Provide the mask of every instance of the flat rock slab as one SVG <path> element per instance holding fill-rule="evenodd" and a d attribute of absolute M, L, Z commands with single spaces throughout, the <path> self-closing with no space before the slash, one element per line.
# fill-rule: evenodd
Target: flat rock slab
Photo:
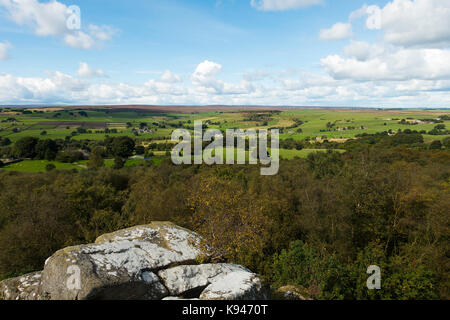
<path fill-rule="evenodd" d="M 256 274 L 244 271 L 236 271 L 228 274 L 207 286 L 200 296 L 200 300 L 267 300 L 270 296 L 270 290 L 264 286 L 261 280 Z"/>
<path fill-rule="evenodd" d="M 179 296 L 189 291 L 208 286 L 210 284 L 218 280 L 228 274 L 235 272 L 245 272 L 252 273 L 247 269 L 239 265 L 227 264 L 204 264 L 200 265 L 186 265 L 174 267 L 169 269 L 161 270 L 158 274 L 162 280 L 172 296 Z"/>

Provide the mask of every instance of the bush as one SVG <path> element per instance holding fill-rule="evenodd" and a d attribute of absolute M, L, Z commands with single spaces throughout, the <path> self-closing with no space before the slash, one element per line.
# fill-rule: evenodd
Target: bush
<path fill-rule="evenodd" d="M 81 152 L 77 151 L 67 150 L 66 151 L 62 151 L 57 154 L 56 159 L 58 161 L 65 163 L 73 163 L 84 159 L 84 155 Z"/>
<path fill-rule="evenodd" d="M 56 169 L 56 166 L 54 164 L 50 163 L 48 164 L 47 164 L 45 168 L 47 172 Z"/>
<path fill-rule="evenodd" d="M 272 270 L 272 274 L 273 280 L 276 286 L 292 285 L 305 287 L 311 297 L 319 299 L 340 299 L 345 298 L 345 281 L 347 281 L 347 274 L 345 268 L 339 261 L 336 256 L 327 252 L 323 249 L 319 249 L 304 243 L 298 240 L 291 243 L 290 247 L 286 250 L 282 250 L 280 254 L 276 254 L 273 259 Z"/>
<path fill-rule="evenodd" d="M 141 155 L 145 154 L 145 150 L 144 146 L 137 146 L 135 150 L 137 155 Z"/>
<path fill-rule="evenodd" d="M 430 145 L 430 149 L 435 150 L 441 150 L 442 148 L 442 144 L 440 140 L 437 140 L 433 141 Z"/>
<path fill-rule="evenodd" d="M 126 162 L 126 160 L 121 158 L 122 157 L 117 157 L 114 159 L 114 163 L 113 168 L 115 169 L 119 169 L 123 168 Z"/>

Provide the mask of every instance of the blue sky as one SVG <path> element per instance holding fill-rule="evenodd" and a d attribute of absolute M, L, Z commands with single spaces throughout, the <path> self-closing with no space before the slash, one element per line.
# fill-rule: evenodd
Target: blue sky
<path fill-rule="evenodd" d="M 168 0 L 163 1 L 145 0 L 96 0 L 86 1 L 0 0 L 0 104 L 124 104 L 129 103 L 152 104 L 248 104 L 391 107 L 449 107 L 450 69 L 450 2 L 446 0 L 337 1 L 327 0 L 205 0 L 192 1 Z M 65 23 L 70 15 L 66 8 L 75 4 L 81 9 L 81 29 L 70 30 Z"/>

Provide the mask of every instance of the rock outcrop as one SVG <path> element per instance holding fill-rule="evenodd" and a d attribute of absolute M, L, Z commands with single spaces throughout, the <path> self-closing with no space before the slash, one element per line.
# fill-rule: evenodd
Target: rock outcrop
<path fill-rule="evenodd" d="M 257 275 L 242 266 L 227 264 L 199 264 L 200 258 L 208 258 L 208 253 L 204 252 L 201 237 L 196 233 L 167 222 L 155 222 L 150 224 L 122 230 L 101 236 L 92 244 L 69 247 L 58 251 L 47 260 L 43 271 L 0 282 L 0 299 L 17 300 L 39 300 L 43 299 L 60 300 L 109 299 L 121 300 L 136 299 L 140 300 L 157 299 L 173 300 L 180 299 L 236 300 L 268 299 L 269 292 Z"/>
<path fill-rule="evenodd" d="M 27 274 L 19 277 L 5 280 L 0 283 L 0 300 L 43 300 L 43 299 L 40 293 L 41 281 L 41 272 L 35 272 L 33 273 Z"/>

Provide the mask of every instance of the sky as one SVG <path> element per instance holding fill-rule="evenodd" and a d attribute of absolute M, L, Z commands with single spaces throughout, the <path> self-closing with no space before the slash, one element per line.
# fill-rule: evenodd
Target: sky
<path fill-rule="evenodd" d="M 0 0 L 0 105 L 46 104 L 51 105 L 74 104 L 81 105 L 104 104 L 202 105 L 234 105 L 392 107 L 450 107 L 450 0 L 339 0 L 113 0 L 51 0 Z"/>

